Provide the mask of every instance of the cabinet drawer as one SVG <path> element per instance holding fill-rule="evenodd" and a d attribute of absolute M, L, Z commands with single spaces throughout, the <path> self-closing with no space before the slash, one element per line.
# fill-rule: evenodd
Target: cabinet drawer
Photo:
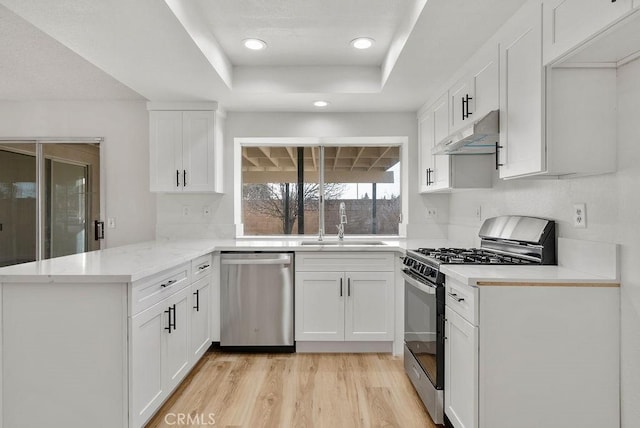
<path fill-rule="evenodd" d="M 192 260 L 191 264 L 192 280 L 195 282 L 200 278 L 204 277 L 208 275 L 212 272 L 213 268 L 213 258 L 211 253 L 210 253 Z"/>
<path fill-rule="evenodd" d="M 131 315 L 136 314 L 150 307 L 176 292 L 182 289 L 190 284 L 190 279 L 191 263 L 185 263 L 174 268 L 169 269 L 144 279 L 137 281 L 132 284 L 132 297 L 130 311 Z"/>
<path fill-rule="evenodd" d="M 447 277 L 445 281 L 446 293 L 446 305 L 456 312 L 466 320 L 476 327 L 478 324 L 478 314 L 477 305 L 478 301 L 477 297 L 478 289 L 461 283 L 451 279 L 450 277 Z"/>
<path fill-rule="evenodd" d="M 394 260 L 393 253 L 387 252 L 356 252 L 352 253 L 342 252 L 311 252 L 309 253 L 297 253 L 295 263 L 297 272 L 309 271 L 316 272 L 365 271 L 366 272 L 377 271 L 394 271 Z"/>

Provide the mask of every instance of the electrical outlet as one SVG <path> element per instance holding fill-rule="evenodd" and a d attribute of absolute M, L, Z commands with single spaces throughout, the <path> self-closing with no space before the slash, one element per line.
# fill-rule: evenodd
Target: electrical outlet
<path fill-rule="evenodd" d="M 437 209 L 435 208 L 427 208 L 426 211 L 426 217 L 429 218 L 436 218 L 437 216 Z"/>
<path fill-rule="evenodd" d="M 586 223 L 587 219 L 586 214 L 586 203 L 573 204 L 573 222 L 575 228 L 586 228 Z"/>
<path fill-rule="evenodd" d="M 478 205 L 475 210 L 475 217 L 479 219 L 481 218 L 481 207 L 482 206 Z"/>
<path fill-rule="evenodd" d="M 211 214 L 211 207 L 209 206 L 204 206 L 202 212 L 203 216 L 210 216 Z"/>
<path fill-rule="evenodd" d="M 107 224 L 108 228 L 113 229 L 117 228 L 116 227 L 116 219 L 114 218 L 108 218 L 107 220 Z"/>
<path fill-rule="evenodd" d="M 187 206 L 183 206 L 182 209 L 182 215 L 185 216 L 189 216 L 190 212 L 190 208 Z"/>

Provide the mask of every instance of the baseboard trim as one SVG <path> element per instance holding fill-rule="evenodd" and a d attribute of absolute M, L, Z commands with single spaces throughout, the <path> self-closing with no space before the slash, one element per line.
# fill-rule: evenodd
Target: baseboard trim
<path fill-rule="evenodd" d="M 296 341 L 296 352 L 299 353 L 393 353 L 393 342 L 344 342 L 322 341 Z"/>

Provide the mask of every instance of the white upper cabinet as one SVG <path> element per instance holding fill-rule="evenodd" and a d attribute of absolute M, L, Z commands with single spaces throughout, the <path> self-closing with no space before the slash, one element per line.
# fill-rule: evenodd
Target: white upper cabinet
<path fill-rule="evenodd" d="M 464 78 L 450 89 L 450 95 L 451 113 L 450 117 L 452 130 L 458 129 L 473 120 L 473 110 L 469 105 L 473 103 L 475 95 L 472 88 L 470 79 Z"/>
<path fill-rule="evenodd" d="M 482 48 L 476 56 L 471 60 L 470 75 L 471 87 L 473 100 L 469 104 L 468 112 L 471 114 L 470 119 L 473 121 L 481 118 L 490 112 L 499 108 L 499 67 L 498 48 L 495 44 L 492 43 Z"/>
<path fill-rule="evenodd" d="M 455 132 L 484 116 L 491 111 L 499 108 L 498 86 L 499 76 L 498 49 L 496 44 L 491 43 L 485 46 L 463 67 L 464 77 L 449 89 L 451 109 L 450 119 L 451 123 L 450 133 Z"/>
<path fill-rule="evenodd" d="M 419 120 L 419 173 L 420 193 L 443 192 L 458 188 L 491 188 L 494 168 L 492 166 L 494 157 L 490 155 L 458 156 L 442 155 L 433 155 L 432 151 L 437 142 L 435 138 L 436 120 L 442 116 L 443 106 L 447 105 L 448 94 L 445 94 L 430 108 L 422 113 Z"/>
<path fill-rule="evenodd" d="M 434 144 L 438 143 L 449 135 L 449 100 L 448 93 L 446 93 L 436 101 L 431 109 L 433 113 L 434 121 L 433 119 L 434 129 Z"/>
<path fill-rule="evenodd" d="M 639 7 L 640 0 L 629 0 L 545 0 L 543 5 L 544 15 L 543 20 L 544 64 L 549 64 L 604 29 L 615 21 L 631 11 L 632 7 Z"/>
<path fill-rule="evenodd" d="M 431 152 L 433 148 L 438 142 L 447 137 L 449 130 L 449 98 L 448 93 L 444 93 L 421 117 L 419 121 L 420 127 L 420 167 L 419 165 L 421 188 L 421 192 L 429 192 L 445 190 L 449 188 L 450 178 L 449 180 L 450 164 L 449 157 L 444 155 L 433 155 Z"/>
<path fill-rule="evenodd" d="M 496 155 L 500 165 L 500 178 L 514 177 L 544 171 L 546 166 L 545 159 L 543 127 L 544 101 L 544 75 L 541 61 L 542 55 L 541 30 L 541 3 L 531 0 L 517 12 L 502 29 L 499 39 L 500 53 L 500 137 L 501 151 Z"/>
<path fill-rule="evenodd" d="M 219 126 L 215 111 L 211 110 L 156 110 L 150 104 L 150 187 L 153 192 L 181 192 L 204 193 L 221 191 L 221 152 L 220 148 L 222 143 L 218 130 Z"/>
<path fill-rule="evenodd" d="M 419 141 L 418 145 L 419 153 L 419 176 L 420 192 L 426 192 L 430 183 L 430 172 L 434 166 L 434 157 L 431 152 L 434 145 L 434 136 L 433 115 L 433 111 L 428 111 L 419 118 Z"/>
<path fill-rule="evenodd" d="M 499 77 L 498 48 L 496 43 L 481 48 L 464 66 L 457 75 L 461 76 L 444 94 L 439 97 L 426 109 L 421 109 L 419 116 L 419 180 L 421 193 L 441 192 L 459 188 L 491 188 L 495 166 L 492 155 L 458 156 L 432 154 L 434 147 L 453 134 L 468 126 L 488 113 L 499 108 L 498 85 Z"/>
<path fill-rule="evenodd" d="M 515 14 L 499 32 L 500 60 L 500 151 L 496 154 L 500 178 L 511 178 L 541 175 L 564 177 L 589 175 L 613 172 L 616 168 L 616 68 L 564 67 L 544 67 L 542 63 L 542 47 L 541 26 L 542 4 L 538 1 L 529 1 Z"/>
<path fill-rule="evenodd" d="M 189 111 L 183 113 L 182 160 L 182 166 L 184 172 L 182 185 L 184 190 L 194 192 L 211 192 L 216 191 L 214 159 L 215 161 L 214 113 L 206 111 Z"/>

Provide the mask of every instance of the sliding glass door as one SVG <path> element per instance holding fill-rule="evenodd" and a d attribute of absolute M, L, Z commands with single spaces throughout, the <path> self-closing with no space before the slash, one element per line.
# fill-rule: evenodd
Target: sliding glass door
<path fill-rule="evenodd" d="M 100 152 L 98 143 L 22 142 L 0 142 L 0 266 L 4 266 L 100 249 L 100 243 L 94 235 L 94 223 L 100 219 Z"/>
<path fill-rule="evenodd" d="M 37 186 L 36 175 L 37 171 L 35 153 L 35 144 L 0 144 L 0 267 L 37 260 L 36 259 L 37 250 L 36 246 L 37 220 L 36 216 L 37 202 Z"/>

